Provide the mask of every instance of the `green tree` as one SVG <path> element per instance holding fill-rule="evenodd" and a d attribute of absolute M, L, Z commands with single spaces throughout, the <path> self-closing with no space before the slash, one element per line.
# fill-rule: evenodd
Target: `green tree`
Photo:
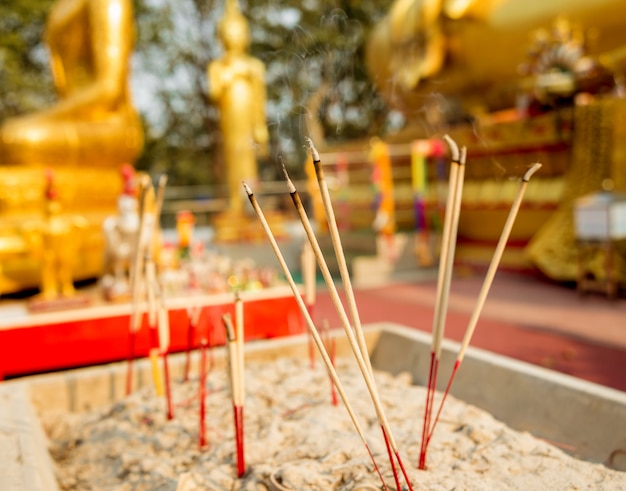
<path fill-rule="evenodd" d="M 3 0 L 0 4 L 0 121 L 28 111 L 35 110 L 50 103 L 53 98 L 53 88 L 46 50 L 43 43 L 43 31 L 47 13 L 53 0 Z"/>

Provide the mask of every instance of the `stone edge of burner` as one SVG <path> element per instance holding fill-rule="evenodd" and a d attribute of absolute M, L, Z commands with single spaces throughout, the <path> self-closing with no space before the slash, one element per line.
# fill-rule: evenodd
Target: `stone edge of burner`
<path fill-rule="evenodd" d="M 30 400 L 27 383 L 0 384 L 0 489 L 16 491 L 58 491 L 52 459 L 48 451 L 48 441 L 40 421 Z"/>
<path fill-rule="evenodd" d="M 621 471 L 626 471 L 624 463 L 614 459 L 626 453 L 626 431 L 623 423 L 626 419 L 626 393 L 581 379 L 483 350 L 470 347 L 449 392 L 455 397 L 484 410 L 517 431 L 526 431 L 557 446 L 579 459 L 602 464 Z M 372 355 L 372 366 L 394 374 L 404 371 L 411 373 L 415 384 L 426 385 L 430 359 L 430 334 L 388 323 L 382 331 Z M 460 344 L 444 339 L 437 390 L 444 391 Z M 488 389 L 483 381 L 488 381 Z"/>

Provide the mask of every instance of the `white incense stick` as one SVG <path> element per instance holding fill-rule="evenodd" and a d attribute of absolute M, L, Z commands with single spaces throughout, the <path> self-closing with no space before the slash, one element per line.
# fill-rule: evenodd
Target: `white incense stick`
<path fill-rule="evenodd" d="M 132 308 L 130 328 L 132 332 L 137 332 L 141 324 L 141 314 L 139 306 L 146 288 L 144 274 L 145 258 L 144 253 L 146 237 L 151 226 L 151 215 L 146 209 L 153 190 L 149 177 L 144 175 L 140 181 L 139 212 L 139 226 L 136 239 L 134 260 L 130 278 L 132 295 Z"/>
<path fill-rule="evenodd" d="M 238 398 L 242 406 L 245 398 L 244 375 L 244 343 L 245 329 L 244 304 L 239 292 L 235 292 L 235 328 L 237 355 L 236 363 L 238 368 L 239 382 L 238 387 L 239 391 Z"/>
<path fill-rule="evenodd" d="M 310 244 L 306 241 L 303 245 L 302 254 L 302 263 L 301 267 L 303 275 L 303 279 L 305 294 L 305 300 L 308 306 L 312 307 L 315 303 L 316 293 L 316 285 L 315 281 L 316 271 L 316 262 Z"/>
<path fill-rule="evenodd" d="M 164 174 L 159 177 L 157 191 L 156 195 L 154 213 L 155 219 L 155 227 L 158 228 L 157 226 L 161 213 L 164 196 L 165 187 L 167 183 L 167 175 Z"/>
<path fill-rule="evenodd" d="M 135 249 L 130 276 L 131 292 L 131 311 L 129 329 L 129 348 L 128 367 L 126 387 L 126 393 L 130 394 L 132 390 L 132 363 L 135 356 L 134 351 L 135 347 L 135 337 L 141 326 L 142 315 L 143 313 L 140 308 L 140 304 L 146 292 L 145 264 L 144 247 L 144 238 L 147 233 L 151 215 L 147 210 L 148 206 L 148 201 L 153 190 L 150 180 L 148 176 L 144 176 L 140 181 L 139 210 L 139 225 L 135 245 Z M 157 391 L 159 387 L 157 376 L 157 372 L 153 366 L 153 370 Z"/>
<path fill-rule="evenodd" d="M 303 315 L 316 345 L 331 376 L 338 389 L 350 416 L 359 434 L 365 443 L 365 437 L 362 431 L 354 413 L 348 401 L 342 385 L 334 368 L 317 330 L 307 310 L 306 305 L 292 276 L 277 243 L 261 209 L 249 186 L 244 181 L 243 185 L 254 209 L 269 240 L 278 261 Z"/>
<path fill-rule="evenodd" d="M 316 261 L 310 245 L 307 240 L 302 245 L 301 264 L 301 268 L 304 286 L 305 300 L 311 316 L 313 316 L 313 311 L 315 303 L 316 291 Z M 311 368 L 315 368 L 315 354 L 312 340 L 309 335 L 308 341 L 310 364 Z"/>
<path fill-rule="evenodd" d="M 529 181 L 533 174 L 541 168 L 542 164 L 536 162 L 525 174 L 522 179 L 519 190 L 513 203 L 503 229 L 481 288 L 476 305 L 474 309 L 466 330 L 457 359 L 460 363 L 469 344 L 486 299 L 488 293 L 494 278 L 508 240 L 517 216 L 521 203 Z"/>
<path fill-rule="evenodd" d="M 357 340 L 357 348 L 364 363 L 363 369 L 368 372 L 371 385 L 367 385 L 379 416 L 379 420 L 386 441 L 391 447 L 397 459 L 410 491 L 412 486 L 405 469 L 396 444 L 381 406 L 377 404 L 378 395 L 368 350 L 366 343 L 346 261 L 327 183 L 323 171 L 319 154 L 310 138 L 305 139 L 310 149 L 331 238 L 349 308 Z M 350 330 L 349 323 L 342 304 L 339 300 L 335 305 L 343 322 L 344 329 Z M 306 231 L 308 221 L 304 208 L 300 206 L 298 211 Z M 393 458 L 390 454 L 391 463 L 397 485 L 399 485 L 398 477 L 393 462 Z M 332 281 L 332 289 L 325 275 L 326 282 L 331 292 L 336 290 Z M 320 250 L 316 255 L 325 264 L 323 257 Z M 291 181 L 283 165 L 284 172 L 289 184 Z M 307 235 L 310 241 L 315 236 L 307 231 Z M 355 347 L 351 345 L 356 355 Z M 297 209 L 298 204 L 294 201 Z"/>
<path fill-rule="evenodd" d="M 226 331 L 228 350 L 228 356 L 231 380 L 231 391 L 233 403 L 235 430 L 237 469 L 238 477 L 242 477 L 245 472 L 244 433 L 243 404 L 243 368 L 240 366 L 241 360 L 240 352 L 242 351 L 241 340 L 242 335 L 240 326 L 234 327 L 229 312 L 222 317 Z M 240 309 L 236 304 L 236 316 L 241 316 L 241 312 L 237 313 Z M 239 322 L 236 319 L 237 324 L 241 324 L 241 318 Z M 239 334 L 241 339 L 236 339 Z"/>
<path fill-rule="evenodd" d="M 539 163 L 535 163 L 531 167 L 525 174 L 522 179 L 518 192 L 513 202 L 490 264 L 482 285 L 477 301 L 469 322 L 448 382 L 429 435 L 428 434 L 428 442 L 431 438 L 456 374 L 463 360 L 466 351 L 469 345 L 490 288 L 494 278 L 516 218 L 530 177 L 543 166 Z"/>
<path fill-rule="evenodd" d="M 159 348 L 162 354 L 168 353 L 170 345 L 170 331 L 169 314 L 166 306 L 164 289 L 158 284 L 158 322 L 159 344 Z"/>
<path fill-rule="evenodd" d="M 156 266 L 152 260 L 148 259 L 146 262 L 145 266 L 146 288 L 148 304 L 148 324 L 150 329 L 156 329 L 158 324 L 158 312 L 156 292 Z"/>
<path fill-rule="evenodd" d="M 441 350 L 450 293 L 451 281 L 454 265 L 454 261 L 458 231 L 458 228 L 464 183 L 466 148 L 462 147 L 458 162 L 454 163 L 451 169 L 457 168 L 457 173 L 454 185 L 449 191 L 453 196 L 450 210 L 446 210 L 446 214 L 450 211 L 450 216 L 446 218 L 446 226 L 449 222 L 447 238 L 443 239 L 448 243 L 442 244 L 442 255 L 440 261 L 445 262 L 443 266 L 443 278 L 440 296 L 436 311 L 433 348 L 437 359 L 441 357 Z M 445 245 L 445 254 L 443 252 Z M 449 141 L 453 141 L 448 137 Z"/>
<path fill-rule="evenodd" d="M 377 393 L 373 385 L 371 373 L 365 361 L 361 350 L 356 339 L 345 310 L 342 305 L 340 297 L 318 242 L 297 191 L 286 170 L 283 165 L 282 169 L 285 176 L 289 191 L 295 204 L 296 208 L 324 279 L 329 290 L 331 298 L 339 316 L 360 369 L 363 374 L 369 391 L 372 397 L 376 410 L 380 412 L 379 417 L 385 420 Z"/>
<path fill-rule="evenodd" d="M 282 169 L 286 179 L 289 191 L 307 236 L 309 240 L 333 302 L 349 341 L 352 350 L 369 392 L 380 423 L 394 453 L 399 456 L 399 451 L 386 417 L 368 364 L 364 361 L 364 357 L 355 336 L 328 267 L 299 195 L 283 164 Z M 407 478 L 407 484 L 411 485 Z"/>
<path fill-rule="evenodd" d="M 355 428 L 367 450 L 381 479 L 380 472 L 371 452 L 369 445 L 358 421 L 335 369 L 309 313 L 307 307 L 293 278 L 290 271 L 264 215 L 262 210 L 249 186 L 244 181 L 243 185 L 255 212 L 257 215 L 269 241 L 301 312 L 305 319 L 306 323 L 329 374 L 333 381 Z M 383 485 L 386 490 L 386 486 L 383 479 Z"/>
<path fill-rule="evenodd" d="M 187 344 L 184 369 L 184 382 L 188 381 L 191 362 L 191 351 L 199 322 L 203 310 L 200 305 L 196 306 L 191 305 L 187 309 L 188 324 L 187 339 Z"/>
<path fill-rule="evenodd" d="M 366 362 L 367 369 L 372 373 L 372 369 L 369 354 L 364 335 L 349 272 L 347 265 L 343 248 L 328 187 L 322 167 L 319 154 L 310 138 L 305 138 L 311 152 L 312 157 L 329 230 L 342 281 L 348 304 L 349 311 L 351 316 L 359 347 L 363 358 Z"/>
<path fill-rule="evenodd" d="M 443 337 L 454 261 L 454 254 L 457 237 L 458 223 L 460 212 L 464 177 L 466 150 L 459 152 L 458 145 L 446 134 L 444 137 L 450 148 L 452 162 L 449 177 L 448 195 L 446 201 L 445 218 L 441 244 L 436 295 L 433 318 L 430 365 L 428 378 L 423 422 L 421 446 L 418 468 L 425 469 L 427 444 L 435 393 L 437 384 L 438 372 Z"/>
<path fill-rule="evenodd" d="M 236 330 L 233 325 L 231 317 L 229 313 L 225 313 L 222 317 L 223 322 L 226 332 L 227 349 L 229 364 L 229 371 L 231 382 L 231 394 L 234 406 L 241 406 L 242 402 L 240 398 L 241 393 L 239 385 L 240 381 L 239 367 L 236 340 Z"/>

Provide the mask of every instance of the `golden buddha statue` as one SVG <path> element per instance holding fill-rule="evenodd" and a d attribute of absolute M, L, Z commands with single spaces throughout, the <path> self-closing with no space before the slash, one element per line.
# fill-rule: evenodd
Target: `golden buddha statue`
<path fill-rule="evenodd" d="M 423 110 L 425 103 L 435 94 L 457 99 L 466 111 L 477 112 L 513 107 L 520 88 L 520 66 L 526 58 L 532 33 L 540 29 L 549 32 L 560 15 L 566 15 L 570 23 L 584 30 L 593 29 L 593 34 L 586 46 L 588 55 L 598 60 L 602 68 L 612 72 L 623 72 L 626 68 L 626 35 L 621 22 L 624 4 L 622 0 L 395 0 L 386 16 L 373 30 L 367 44 L 366 59 L 370 73 L 382 94 L 390 104 L 408 113 Z M 565 57 L 575 57 L 576 53 L 562 52 Z M 555 69 L 564 60 L 555 60 Z"/>
<path fill-rule="evenodd" d="M 60 200 L 59 192 L 56 186 L 53 170 L 47 169 L 45 173 L 46 182 L 44 212 L 43 220 L 25 224 L 23 230 L 26 241 L 32 254 L 41 262 L 41 298 L 44 302 L 62 298 L 74 297 L 75 291 L 73 283 L 73 266 L 76 261 L 78 245 L 77 235 L 79 230 L 86 225 L 84 218 L 79 215 L 64 215 Z M 39 298 L 34 305 L 41 305 Z"/>
<path fill-rule="evenodd" d="M 243 214 L 245 198 L 242 192 L 242 180 L 254 184 L 258 178 L 256 155 L 258 149 L 260 155 L 267 155 L 268 132 L 266 124 L 265 111 L 266 92 L 265 85 L 265 69 L 263 63 L 247 53 L 250 41 L 249 25 L 239 8 L 237 0 L 227 0 L 224 16 L 219 25 L 219 36 L 225 51 L 222 57 L 210 63 L 208 67 L 208 81 L 210 98 L 218 104 L 219 108 L 229 205 L 228 213 L 235 216 Z"/>
<path fill-rule="evenodd" d="M 4 268 L 0 281 L 0 290 L 9 291 L 31 286 L 40 274 L 19 257 L 25 253 L 25 246 L 20 239 L 16 224 L 40 214 L 44 183 L 42 172 L 43 167 L 54 169 L 56 182 L 60 189 L 63 211 L 70 213 L 80 209 L 89 225 L 83 230 L 81 258 L 76 275 L 83 278 L 96 276 L 101 272 L 103 241 L 101 228 L 104 218 L 114 212 L 117 198 L 121 190 L 119 171 L 124 164 L 133 164 L 143 147 L 143 135 L 140 120 L 132 106 L 128 85 L 129 63 L 134 41 L 132 0 L 58 0 L 51 9 L 46 26 L 45 41 L 49 49 L 54 84 L 59 96 L 58 102 L 38 112 L 6 121 L 0 128 L 0 214 L 2 221 L 0 228 L 0 253 L 15 255 L 11 268 Z"/>
<path fill-rule="evenodd" d="M 448 133 L 457 141 L 467 142 L 468 161 L 459 231 L 465 243 L 457 251 L 457 256 L 473 263 L 484 260 L 486 265 L 501 231 L 490 226 L 505 221 L 499 206 L 511 203 L 517 191 L 505 181 L 506 174 L 518 175 L 519 169 L 535 159 L 545 165 L 535 184 L 534 203 L 523 206 L 512 235 L 518 246 L 510 251 L 508 267 L 538 269 L 553 280 L 570 281 L 577 278 L 576 247 L 572 208 L 575 198 L 599 189 L 606 178 L 614 180 L 616 191 L 625 191 L 624 172 L 626 100 L 623 96 L 623 82 L 626 71 L 626 31 L 623 27 L 624 0 L 394 0 L 387 14 L 373 29 L 366 46 L 366 64 L 377 88 L 389 104 L 403 112 L 411 123 L 395 136 L 386 135 L 386 139 L 398 144 Z M 599 278 L 606 273 L 600 270 L 592 271 Z M 626 265 L 620 277 L 626 279 Z M 476 245 L 480 240 L 490 248 Z"/>

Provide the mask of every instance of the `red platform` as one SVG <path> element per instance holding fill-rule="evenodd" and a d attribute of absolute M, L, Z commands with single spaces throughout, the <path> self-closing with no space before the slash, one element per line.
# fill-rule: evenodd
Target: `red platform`
<path fill-rule="evenodd" d="M 11 377 L 70 368 L 113 362 L 127 359 L 129 352 L 129 329 L 131 306 L 127 303 L 94 306 L 58 312 L 30 314 L 24 307 L 0 307 L 0 374 L 4 377 Z M 246 341 L 303 333 L 305 328 L 304 321 L 290 289 L 286 287 L 275 287 L 259 291 L 243 292 L 241 296 L 244 302 L 245 332 Z M 197 347 L 201 338 L 209 336 L 209 342 L 214 345 L 224 344 L 225 333 L 220 317 L 227 312 L 234 316 L 233 295 L 229 293 L 172 298 L 167 301 L 171 333 L 170 352 L 184 351 L 188 344 L 189 308 L 201 306 L 202 312 L 192 344 Z M 149 335 L 146 314 L 135 341 L 135 357 L 147 356 L 149 348 Z"/>

